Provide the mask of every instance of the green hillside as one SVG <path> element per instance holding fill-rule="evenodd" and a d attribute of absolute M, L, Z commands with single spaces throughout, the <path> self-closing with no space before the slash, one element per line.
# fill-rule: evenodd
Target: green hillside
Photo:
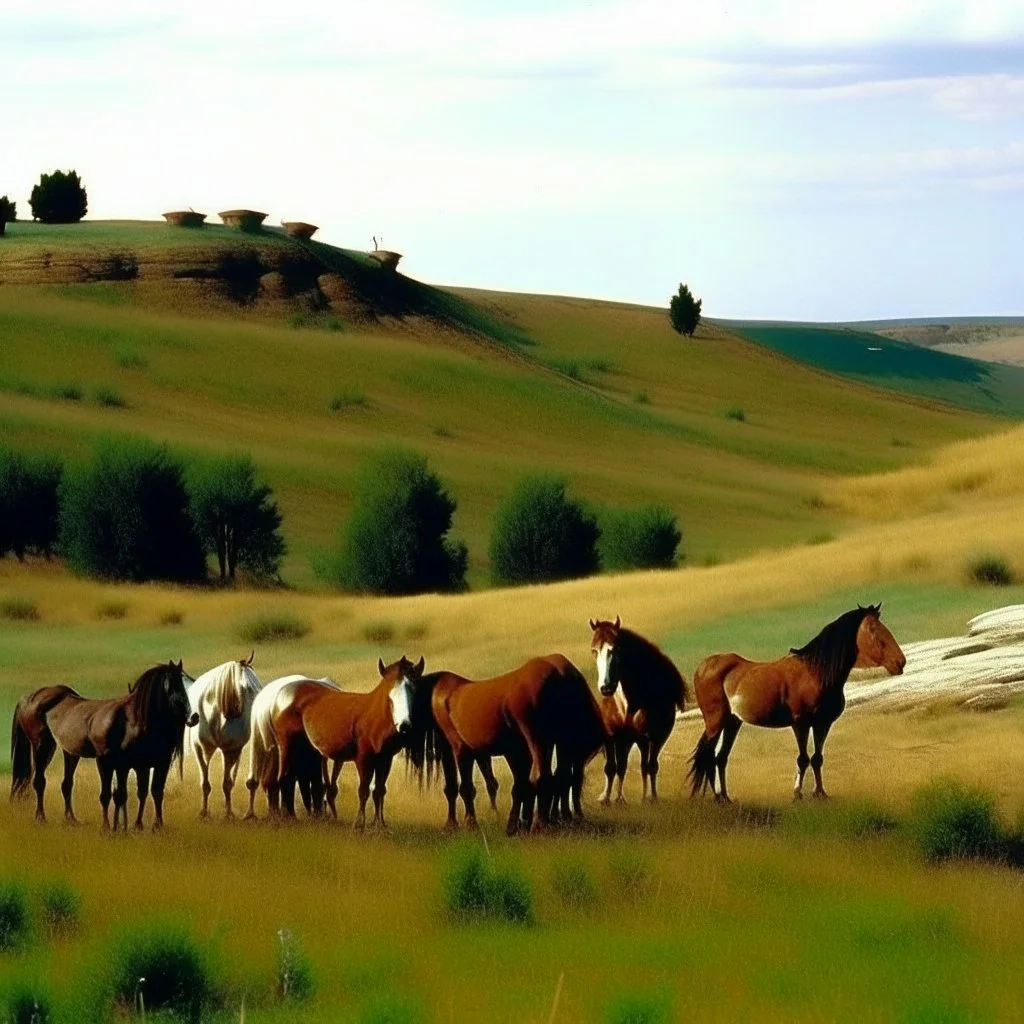
<path fill-rule="evenodd" d="M 272 232 L 248 237 L 214 227 L 193 231 L 139 223 L 85 223 L 58 229 L 12 223 L 0 248 L 1 424 L 6 441 L 80 455 L 104 431 L 138 432 L 195 452 L 249 450 L 276 491 L 285 516 L 286 579 L 301 586 L 312 582 L 309 554 L 332 540 L 347 507 L 355 468 L 366 453 L 386 442 L 405 443 L 425 452 L 460 501 L 455 530 L 470 544 L 472 584 L 485 582 L 487 534 L 495 506 L 521 474 L 541 468 L 568 475 L 576 492 L 597 504 L 660 501 L 678 514 L 690 560 L 729 559 L 759 548 L 809 542 L 842 527 L 817 499 L 824 477 L 892 468 L 920 460 L 932 446 L 992 430 L 997 420 L 830 378 L 708 324 L 691 340 L 674 335 L 662 310 L 586 300 L 435 289 L 378 269 L 360 254 L 321 245 L 300 246 Z M 221 267 L 226 253 L 256 252 L 258 289 L 244 302 L 230 296 L 218 278 L 179 272 Z M 346 286 L 330 301 L 309 286 L 314 269 L 335 275 Z M 96 280 L 112 252 L 138 272 L 129 280 Z M 290 287 L 266 267 L 306 266 Z M 725 416 L 742 408 L 744 421 Z"/>
<path fill-rule="evenodd" d="M 863 331 L 825 328 L 817 325 L 779 324 L 775 325 L 723 322 L 729 328 L 758 343 L 792 358 L 833 373 L 909 394 L 950 402 L 971 409 L 1016 417 L 1024 416 L 1024 368 L 981 361 L 939 351 L 901 340 Z"/>

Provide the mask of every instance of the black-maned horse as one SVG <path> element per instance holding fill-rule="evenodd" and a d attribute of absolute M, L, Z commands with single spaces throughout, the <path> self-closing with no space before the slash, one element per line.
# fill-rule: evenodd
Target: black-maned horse
<path fill-rule="evenodd" d="M 649 781 L 651 801 L 657 801 L 657 778 L 660 752 L 674 727 L 676 711 L 683 711 L 685 703 L 685 682 L 675 665 L 655 644 L 629 629 L 622 627 L 618 616 L 614 622 L 589 620 L 593 632 L 592 649 L 597 665 L 601 712 L 609 737 L 606 743 L 606 787 L 599 801 L 606 805 L 610 802 L 613 779 L 618 778 L 617 802 L 623 802 L 622 789 L 630 752 L 634 743 L 640 750 L 643 799 L 647 799 Z"/>
<path fill-rule="evenodd" d="M 64 776 L 61 788 L 64 799 L 66 820 L 76 821 L 71 802 L 75 775 L 80 758 L 96 758 L 100 778 L 104 827 L 110 828 L 109 805 L 113 796 L 115 831 L 121 814 L 127 831 L 128 772 L 135 769 L 138 786 L 139 810 L 134 827 L 142 829 L 143 813 L 152 775 L 152 791 L 156 814 L 153 830 L 163 827 L 162 805 L 165 782 L 174 758 L 182 771 L 185 728 L 199 721 L 188 700 L 182 663 L 159 665 L 144 672 L 123 697 L 95 700 L 86 699 L 66 685 L 48 686 L 22 698 L 16 707 L 12 724 L 12 799 L 26 793 L 31 782 L 37 797 L 36 818 L 45 821 L 44 802 L 47 768 L 59 745 L 64 756 Z"/>

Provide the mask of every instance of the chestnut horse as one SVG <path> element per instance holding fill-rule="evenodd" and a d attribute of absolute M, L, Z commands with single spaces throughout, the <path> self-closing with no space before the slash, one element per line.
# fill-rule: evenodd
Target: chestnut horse
<path fill-rule="evenodd" d="M 578 766 L 578 772 L 564 776 L 570 788 L 577 775 L 580 779 L 585 758 L 584 745 L 575 737 L 580 723 L 575 719 L 572 695 L 580 693 L 579 686 L 589 689 L 577 668 L 560 654 L 534 658 L 510 673 L 477 682 L 449 672 L 434 673 L 423 681 L 429 688 L 448 805 L 447 828 L 457 828 L 456 799 L 462 795 L 466 827 L 476 828 L 475 791 L 472 775 L 475 763 L 483 766 L 493 756 L 504 756 L 513 776 L 512 803 L 506 831 L 513 835 L 523 823 L 538 830 L 550 822 L 551 803 L 556 791 L 551 761 L 561 742 L 561 760 L 567 767 Z M 537 819 L 531 820 L 534 801 L 537 805 Z"/>
<path fill-rule="evenodd" d="M 113 795 L 115 831 L 122 816 L 127 831 L 127 776 L 133 768 L 137 774 L 139 805 L 135 827 L 141 829 L 152 770 L 152 791 L 156 812 L 154 831 L 163 825 L 162 804 L 165 781 L 172 763 L 176 758 L 182 771 L 185 727 L 197 724 L 198 717 L 189 704 L 181 661 L 148 669 L 122 697 L 88 701 L 68 686 L 49 686 L 22 698 L 16 707 L 12 724 L 12 799 L 25 791 L 32 776 L 37 799 L 36 818 L 44 821 L 45 772 L 59 744 L 64 754 L 64 778 L 61 786 L 67 821 L 76 821 L 72 806 L 74 775 L 81 757 L 96 758 L 100 778 L 104 828 L 110 828 L 109 805 Z M 116 774 L 117 787 L 112 793 L 111 782 Z"/>
<path fill-rule="evenodd" d="M 592 632 L 592 652 L 596 660 L 602 713 L 609 737 L 606 747 L 606 787 L 599 801 L 606 806 L 610 801 L 613 779 L 617 776 L 617 802 L 625 803 L 622 792 L 630 751 L 635 743 L 641 755 L 642 799 L 646 801 L 650 781 L 650 801 L 657 802 L 657 781 L 660 751 L 674 728 L 676 712 L 685 710 L 685 682 L 673 662 L 654 644 L 631 630 L 622 628 L 618 615 L 615 622 L 589 620 Z"/>
<path fill-rule="evenodd" d="M 365 827 L 365 806 L 373 784 L 374 824 L 386 828 L 384 809 L 387 782 L 394 756 L 407 742 L 412 731 L 416 687 L 423 674 L 424 658 L 414 665 L 404 657 L 388 667 L 379 659 L 380 682 L 369 694 L 335 690 L 313 681 L 295 683 L 292 698 L 275 712 L 272 724 L 279 752 L 282 796 L 294 792 L 290 777 L 303 772 L 320 776 L 324 757 L 338 764 L 355 760 L 359 778 L 359 808 L 355 824 L 356 829 Z"/>
<path fill-rule="evenodd" d="M 850 610 L 823 628 L 809 643 L 775 662 L 753 662 L 733 653 L 710 656 L 701 663 L 694 676 L 694 688 L 706 727 L 691 757 L 692 796 L 715 787 L 716 766 L 719 784 L 715 799 L 729 801 L 726 783 L 726 765 L 737 734 L 743 722 L 771 728 L 792 727 L 798 746 L 794 799 L 800 799 L 807 766 L 812 767 L 815 778 L 814 797 L 827 797 L 822 782 L 823 747 L 831 727 L 845 708 L 844 686 L 853 667 L 883 667 L 892 675 L 901 675 L 907 662 L 902 650 L 880 618 L 881 605 Z M 808 734 L 814 737 L 815 755 L 807 757 Z"/>

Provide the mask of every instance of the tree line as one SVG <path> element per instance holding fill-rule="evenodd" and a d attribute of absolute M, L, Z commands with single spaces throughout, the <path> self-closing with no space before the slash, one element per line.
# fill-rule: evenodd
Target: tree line
<path fill-rule="evenodd" d="M 247 454 L 187 462 L 164 445 L 144 439 L 108 437 L 98 441 L 88 459 L 66 463 L 54 456 L 0 448 L 0 555 L 62 557 L 73 572 L 99 578 L 139 582 L 153 580 L 194 583 L 214 578 L 228 585 L 241 575 L 259 582 L 280 582 L 280 564 L 286 551 L 281 514 L 271 492 Z M 357 477 L 351 511 L 342 524 L 334 548 L 316 554 L 313 569 L 324 584 L 350 592 L 389 595 L 464 591 L 469 558 L 466 544 L 450 536 L 457 502 L 419 452 L 389 447 L 370 456 Z M 663 568 L 678 564 L 682 536 L 672 511 L 657 505 L 595 510 L 571 494 L 565 478 L 531 474 L 518 482 L 498 507 L 490 531 L 489 556 L 492 581 L 501 586 L 583 577 L 604 569 Z"/>

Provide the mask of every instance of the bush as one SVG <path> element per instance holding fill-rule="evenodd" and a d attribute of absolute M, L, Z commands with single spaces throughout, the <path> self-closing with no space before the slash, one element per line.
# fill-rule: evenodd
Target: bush
<path fill-rule="evenodd" d="M 930 861 L 976 858 L 988 859 L 999 856 L 1004 846 L 1004 835 L 996 814 L 994 797 L 982 790 L 970 788 L 954 777 L 934 781 L 921 788 L 914 797 L 909 825 L 910 833 L 922 854 Z"/>
<path fill-rule="evenodd" d="M 385 994 L 374 997 L 358 1016 L 359 1024 L 421 1024 L 428 1019 L 418 1004 L 408 998 L 392 994 Z"/>
<path fill-rule="evenodd" d="M 592 908 L 599 900 L 600 894 L 598 888 L 585 864 L 580 861 L 572 860 L 555 864 L 552 873 L 552 887 L 555 894 L 563 905 L 573 909 L 580 910 Z"/>
<path fill-rule="evenodd" d="M 353 387 L 337 393 L 329 400 L 329 409 L 336 412 L 351 408 L 367 406 L 367 399 L 365 394 L 361 389 Z"/>
<path fill-rule="evenodd" d="M 247 643 L 260 643 L 301 639 L 309 633 L 311 628 L 309 622 L 296 616 L 284 614 L 261 613 L 244 624 L 239 631 L 240 639 Z"/>
<path fill-rule="evenodd" d="M 529 883 L 521 874 L 510 868 L 496 868 L 485 855 L 478 845 L 461 846 L 454 851 L 444 874 L 444 906 L 451 915 L 464 920 L 500 920 L 518 924 L 530 924 L 534 921 L 533 898 Z"/>
<path fill-rule="evenodd" d="M 669 313 L 670 324 L 677 333 L 693 336 L 701 318 L 702 300 L 695 298 L 687 285 L 681 283 L 677 292 L 670 300 Z"/>
<path fill-rule="evenodd" d="M 190 513 L 206 552 L 216 554 L 221 581 L 234 581 L 239 566 L 258 579 L 277 579 L 286 546 L 280 531 L 282 517 L 272 497 L 271 488 L 258 480 L 255 464 L 249 456 L 231 456 L 199 467 L 190 476 Z"/>
<path fill-rule="evenodd" d="M 612 1000 L 605 1015 L 605 1020 L 610 1024 L 668 1024 L 671 1018 L 670 1011 L 670 1000 L 663 995 L 654 993 L 646 994 L 637 994 L 631 993 L 622 995 Z"/>
<path fill-rule="evenodd" d="M 342 529 L 339 548 L 316 569 L 328 583 L 356 592 L 394 595 L 464 590 L 468 556 L 465 544 L 447 539 L 457 503 L 446 491 L 421 454 L 402 449 L 387 449 L 369 460 L 360 475 L 352 513 Z"/>
<path fill-rule="evenodd" d="M 5 1024 L 50 1024 L 54 1019 L 52 1000 L 46 987 L 40 983 L 19 979 L 7 986 L 0 1001 L 0 1013 Z"/>
<path fill-rule="evenodd" d="M 87 212 L 87 193 L 81 182 L 79 175 L 73 170 L 65 172 L 57 170 L 49 174 L 42 174 L 39 183 L 33 187 L 29 201 L 34 219 L 44 223 L 55 224 L 75 223 L 81 220 Z"/>
<path fill-rule="evenodd" d="M 184 619 L 184 614 L 180 611 L 172 608 L 161 613 L 158 620 L 159 624 L 163 626 L 174 626 L 181 625 Z"/>
<path fill-rule="evenodd" d="M 145 369 L 149 366 L 147 357 L 136 350 L 127 348 L 117 349 L 115 356 L 115 361 L 119 367 L 127 369 Z"/>
<path fill-rule="evenodd" d="M 738 422 L 745 422 L 746 420 L 745 411 L 742 406 L 734 405 L 728 408 L 725 413 L 725 418 Z"/>
<path fill-rule="evenodd" d="M 972 582 L 984 585 L 997 586 L 1008 586 L 1014 583 L 1014 573 L 1005 559 L 999 556 L 988 555 L 975 558 L 968 567 L 968 576 Z"/>
<path fill-rule="evenodd" d="M 5 881 L 0 883 L 0 953 L 18 950 L 27 943 L 30 933 L 30 922 L 28 897 L 24 886 L 17 882 Z"/>
<path fill-rule="evenodd" d="M 199 1022 L 205 1012 L 215 1004 L 218 995 L 208 952 L 194 938 L 186 928 L 177 924 L 151 921 L 139 924 L 122 935 L 113 945 L 108 960 L 111 965 L 111 984 L 113 1000 L 123 1011 L 136 1011 L 140 1004 L 140 991 L 147 1014 L 156 1011 L 166 1011 L 189 1021 Z"/>
<path fill-rule="evenodd" d="M 388 644 L 392 642 L 395 636 L 395 630 L 394 625 L 390 622 L 384 621 L 367 623 L 363 628 L 363 636 L 369 643 L 376 644 Z"/>
<path fill-rule="evenodd" d="M 62 936 L 71 933 L 79 927 L 81 912 L 81 896 L 68 881 L 58 880 L 44 885 L 40 893 L 42 912 L 42 922 L 45 930 L 51 936 Z"/>
<path fill-rule="evenodd" d="M 96 618 L 103 620 L 122 620 L 127 617 L 128 609 L 128 604 L 123 601 L 107 601 L 98 606 L 96 612 Z"/>
<path fill-rule="evenodd" d="M 63 470 L 60 461 L 51 456 L 30 456 L 0 447 L 0 558 L 11 552 L 21 561 L 28 552 L 50 556 L 58 539 L 58 495 Z"/>
<path fill-rule="evenodd" d="M 53 386 L 51 393 L 54 398 L 65 401 L 81 401 L 83 396 L 82 388 L 76 384 L 62 384 Z"/>
<path fill-rule="evenodd" d="M 288 1001 L 305 1001 L 313 995 L 315 986 L 311 963 L 298 942 L 289 930 L 283 929 L 278 932 L 277 992 L 281 999 Z"/>
<path fill-rule="evenodd" d="M 0 236 L 5 235 L 6 223 L 16 221 L 16 203 L 12 202 L 6 194 L 0 198 Z"/>
<path fill-rule="evenodd" d="M 633 849 L 622 849 L 613 853 L 609 863 L 609 873 L 612 891 L 639 899 L 646 891 L 650 883 L 651 873 L 649 866 L 643 854 Z"/>
<path fill-rule="evenodd" d="M 188 513 L 188 499 L 182 467 L 165 446 L 141 439 L 107 440 L 97 446 L 92 460 L 64 473 L 60 490 L 60 544 L 70 568 L 80 573 L 109 579 L 193 581 L 205 578 L 205 562 L 202 547 Z"/>
<path fill-rule="evenodd" d="M 122 408 L 126 406 L 126 402 L 117 390 L 107 385 L 100 385 L 93 389 L 93 399 L 95 403 L 101 406 L 111 408 Z"/>
<path fill-rule="evenodd" d="M 497 510 L 489 545 L 492 578 L 498 584 L 518 584 L 550 581 L 585 576 L 597 571 L 600 561 L 597 547 L 600 531 L 595 517 L 579 502 L 567 497 L 565 480 L 544 476 L 529 476 L 522 480 Z"/>
<path fill-rule="evenodd" d="M 634 403 L 641 404 L 650 404 L 650 399 L 647 390 L 642 389 L 634 392 L 632 397 Z"/>
<path fill-rule="evenodd" d="M 663 568 L 671 568 L 677 564 L 677 551 L 682 538 L 675 516 L 665 507 L 650 505 L 629 509 L 608 511 L 602 517 L 600 543 L 601 564 L 604 568 L 613 570 Z"/>
<path fill-rule="evenodd" d="M 38 621 L 40 616 L 37 605 L 29 599 L 17 597 L 11 597 L 0 600 L 0 618 L 10 621 Z"/>

